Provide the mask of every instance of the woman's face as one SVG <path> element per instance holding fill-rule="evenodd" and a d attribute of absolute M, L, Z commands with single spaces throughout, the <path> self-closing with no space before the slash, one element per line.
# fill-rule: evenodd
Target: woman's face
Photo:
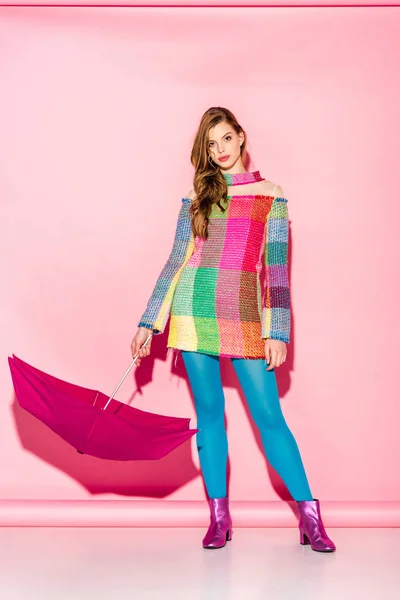
<path fill-rule="evenodd" d="M 244 136 L 243 132 L 237 134 L 233 128 L 228 124 L 224 122 L 221 122 L 209 130 L 208 137 L 208 152 L 215 163 L 221 168 L 228 171 L 236 162 L 240 156 L 241 145 L 244 140 Z"/>

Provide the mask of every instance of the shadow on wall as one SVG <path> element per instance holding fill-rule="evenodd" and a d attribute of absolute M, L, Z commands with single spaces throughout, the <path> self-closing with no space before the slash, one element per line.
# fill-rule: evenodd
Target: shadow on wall
<path fill-rule="evenodd" d="M 18 434 L 23 448 L 54 467 L 62 471 L 78 482 L 92 495 L 111 493 L 123 496 L 145 497 L 158 499 L 166 497 L 199 475 L 199 471 L 192 460 L 190 443 L 186 442 L 162 459 L 151 461 L 125 461 L 103 460 L 87 455 L 82 455 L 45 425 L 21 407 L 14 394 L 14 401 L 12 407 Z"/>

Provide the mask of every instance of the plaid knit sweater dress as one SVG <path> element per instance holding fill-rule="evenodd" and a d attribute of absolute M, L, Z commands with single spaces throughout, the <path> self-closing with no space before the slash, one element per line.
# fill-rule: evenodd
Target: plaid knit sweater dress
<path fill-rule="evenodd" d="M 290 342 L 290 296 L 287 261 L 288 249 L 288 211 L 286 198 L 255 194 L 229 195 L 225 213 L 216 205 L 212 206 L 208 227 L 209 236 L 207 240 L 193 236 L 189 211 L 191 199 L 182 197 L 172 250 L 158 278 L 138 326 L 146 327 L 158 334 L 163 332 L 170 316 L 170 325 L 167 347 L 228 357 L 265 358 L 264 339 L 269 338 Z M 236 174 L 223 174 L 229 187 L 262 181 L 259 171 Z"/>

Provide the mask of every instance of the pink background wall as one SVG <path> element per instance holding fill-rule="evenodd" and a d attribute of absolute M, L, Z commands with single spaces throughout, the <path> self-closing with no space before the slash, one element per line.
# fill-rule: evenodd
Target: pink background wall
<path fill-rule="evenodd" d="M 130 362 L 130 343 L 150 292 L 170 250 L 180 199 L 192 187 L 191 144 L 201 114 L 212 104 L 230 107 L 247 131 L 253 168 L 281 186 L 289 199 L 291 283 L 293 307 L 292 336 L 287 364 L 276 370 L 283 410 L 298 441 L 315 497 L 335 501 L 400 501 L 398 433 L 399 409 L 397 386 L 399 211 L 397 188 L 399 137 L 400 8 L 107 9 L 0 9 L 0 132 L 1 270 L 2 274 L 1 319 L 0 498 L 9 499 L 164 498 L 170 500 L 201 500 L 204 496 L 194 439 L 159 463 L 120 464 L 83 457 L 20 408 L 15 400 L 6 357 L 13 354 L 56 376 L 110 393 Z M 230 361 L 222 360 L 230 449 L 230 495 L 232 500 L 276 500 L 287 495 L 275 473 L 267 469 L 259 438 L 250 422 Z M 166 334 L 153 340 L 153 355 L 125 380 L 117 398 L 147 410 L 191 417 L 195 427 L 195 413 L 182 362 L 175 367 L 166 352 Z"/>

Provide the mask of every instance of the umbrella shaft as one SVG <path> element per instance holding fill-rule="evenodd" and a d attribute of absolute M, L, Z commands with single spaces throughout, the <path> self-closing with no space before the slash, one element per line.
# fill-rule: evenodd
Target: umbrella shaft
<path fill-rule="evenodd" d="M 126 377 L 132 368 L 139 355 L 139 351 L 134 358 L 114 390 L 111 395 L 103 409 L 104 410 L 105 410 L 110 402 L 114 397 Z M 152 336 L 152 334 L 150 334 L 140 349 L 146 346 L 146 345 Z"/>

